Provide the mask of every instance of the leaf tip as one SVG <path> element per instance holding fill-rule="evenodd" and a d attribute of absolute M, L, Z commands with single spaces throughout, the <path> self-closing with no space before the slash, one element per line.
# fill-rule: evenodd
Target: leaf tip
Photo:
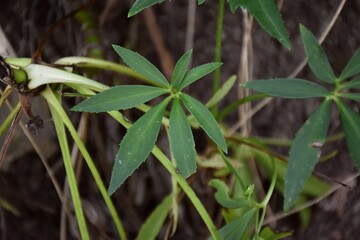
<path fill-rule="evenodd" d="M 113 182 L 111 179 L 110 184 L 107 192 L 108 194 L 108 196 L 112 196 L 115 192 L 119 186 L 114 186 Z"/>
<path fill-rule="evenodd" d="M 283 47 L 284 45 L 286 49 L 290 51 L 291 49 L 291 43 L 289 39 L 284 39 L 282 43 L 283 43 Z"/>
<path fill-rule="evenodd" d="M 69 110 L 76 112 L 82 112 L 83 110 L 80 104 L 74 106 Z"/>
<path fill-rule="evenodd" d="M 226 145 L 225 144 L 222 148 L 223 151 L 226 155 L 228 153 L 228 149 Z"/>
<path fill-rule="evenodd" d="M 228 153 L 228 149 L 226 144 L 224 139 L 224 143 L 223 143 L 220 145 L 218 145 L 218 150 L 221 151 L 226 154 Z"/>

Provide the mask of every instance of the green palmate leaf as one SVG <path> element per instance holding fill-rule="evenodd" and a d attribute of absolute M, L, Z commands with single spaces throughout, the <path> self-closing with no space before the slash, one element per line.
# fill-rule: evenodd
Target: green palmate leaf
<path fill-rule="evenodd" d="M 263 29 L 275 38 L 284 46 L 289 49 L 291 48 L 291 42 L 290 44 L 288 33 L 285 26 L 280 13 L 276 5 L 274 0 L 229 0 L 230 7 L 233 13 L 239 7 L 245 8 L 250 14 L 254 16 L 257 21 L 262 27 Z"/>
<path fill-rule="evenodd" d="M 221 205 L 226 208 L 239 208 L 247 206 L 251 205 L 250 204 L 250 203 L 247 199 L 243 198 L 235 198 L 233 199 L 229 197 L 229 190 L 227 185 L 222 181 L 218 179 L 213 179 L 209 182 L 209 186 L 215 187 L 217 191 L 215 194 L 215 198 L 217 202 Z"/>
<path fill-rule="evenodd" d="M 159 133 L 162 118 L 166 107 L 169 101 L 169 97 L 147 112 L 130 127 L 121 142 L 119 151 L 116 157 L 111 177 L 110 185 L 108 191 L 109 195 L 115 192 L 116 189 L 132 174 L 134 170 L 138 168 L 142 162 L 144 162 L 154 147 L 155 146 L 155 142 Z"/>
<path fill-rule="evenodd" d="M 348 78 L 360 73 L 360 49 L 358 49 L 350 60 L 345 68 L 342 72 L 339 78 L 341 80 L 347 79 Z"/>
<path fill-rule="evenodd" d="M 348 149 L 352 158 L 356 164 L 359 169 L 360 167 L 360 149 L 359 145 L 360 139 L 360 115 L 349 107 L 344 104 L 339 100 L 337 100 L 336 103 L 339 110 L 346 139 Z"/>
<path fill-rule="evenodd" d="M 172 196 L 170 195 L 165 198 L 156 208 L 150 215 L 147 219 L 145 223 L 142 225 L 139 233 L 136 239 L 137 240 L 149 240 L 156 239 L 156 237 L 159 233 L 163 226 L 167 216 L 168 215 L 171 208 L 172 200 Z"/>
<path fill-rule="evenodd" d="M 190 50 L 187 52 L 179 59 L 174 68 L 173 74 L 171 79 L 171 83 L 174 88 L 177 89 L 181 82 L 184 78 L 185 75 L 191 58 L 192 50 Z"/>
<path fill-rule="evenodd" d="M 116 86 L 102 92 L 84 101 L 72 108 L 73 111 L 94 112 L 106 112 L 116 110 L 131 108 L 148 101 L 154 98 L 163 94 L 168 93 L 168 90 L 162 88 L 140 85 L 125 85 L 123 86 Z"/>
<path fill-rule="evenodd" d="M 328 83 L 335 83 L 336 77 L 330 65 L 327 57 L 323 49 L 319 44 L 317 40 L 311 32 L 302 25 L 300 25 L 300 30 L 308 63 L 314 74 L 321 80 Z"/>
<path fill-rule="evenodd" d="M 338 95 L 344 98 L 350 99 L 355 101 L 360 102 L 360 94 L 358 93 L 342 93 Z"/>
<path fill-rule="evenodd" d="M 194 98 L 184 93 L 180 96 L 186 107 L 189 111 L 194 117 L 198 123 L 204 130 L 211 139 L 226 153 L 227 151 L 227 147 L 223 134 L 221 133 L 221 129 L 220 127 L 209 110 L 200 102 Z"/>
<path fill-rule="evenodd" d="M 196 171 L 196 154 L 195 145 L 190 125 L 186 116 L 181 106 L 179 99 L 175 97 L 170 116 L 169 128 L 170 144 L 171 150 L 181 174 L 184 178 L 188 177 Z"/>
<path fill-rule="evenodd" d="M 136 72 L 144 76 L 154 83 L 155 85 L 159 85 L 163 87 L 167 87 L 170 85 L 169 84 L 164 75 L 152 64 L 146 59 L 144 57 L 137 53 L 122 47 L 121 46 L 113 45 L 114 49 L 129 67 Z"/>
<path fill-rule="evenodd" d="M 289 155 L 288 164 L 286 172 L 285 181 L 284 204 L 284 210 L 287 211 L 292 207 L 300 193 L 306 181 L 310 175 L 321 153 L 320 148 L 324 144 L 329 126 L 331 101 L 326 99 L 304 124 L 297 134 L 292 144 Z"/>
<path fill-rule="evenodd" d="M 227 224 L 219 230 L 219 233 L 222 240 L 228 240 L 241 239 L 242 236 L 247 228 L 248 225 L 251 219 L 256 211 L 256 209 L 251 209 L 246 213 L 242 216 L 239 217 Z"/>
<path fill-rule="evenodd" d="M 211 107 L 223 99 L 229 92 L 234 85 L 236 81 L 236 76 L 231 76 L 223 85 L 213 96 L 207 103 L 206 105 L 209 109 Z"/>
<path fill-rule="evenodd" d="M 210 73 L 223 64 L 218 62 L 214 62 L 212 63 L 208 63 L 194 68 L 187 72 L 183 80 L 178 88 L 180 90 L 195 82 L 204 76 Z"/>
<path fill-rule="evenodd" d="M 320 97 L 324 97 L 328 95 L 329 91 L 323 87 L 313 82 L 301 79 L 293 78 L 275 78 L 277 79 L 261 80 L 255 80 L 251 81 L 241 84 L 241 86 L 260 92 L 268 94 L 272 96 L 286 98 L 303 98 Z"/>
<path fill-rule="evenodd" d="M 143 10 L 149 7 L 158 3 L 161 3 L 165 1 L 166 0 L 136 0 L 136 1 L 131 8 L 128 14 L 128 17 L 131 17 L 137 14 Z"/>

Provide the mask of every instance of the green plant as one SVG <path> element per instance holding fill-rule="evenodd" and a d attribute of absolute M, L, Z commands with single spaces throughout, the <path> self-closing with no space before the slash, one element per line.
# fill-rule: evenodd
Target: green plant
<path fill-rule="evenodd" d="M 348 89 L 356 88 L 360 86 L 358 78 L 351 80 L 350 78 L 360 73 L 360 49 L 356 52 L 345 68 L 341 73 L 339 77 L 336 77 L 322 48 L 310 31 L 301 25 L 300 30 L 309 66 L 317 78 L 325 83 L 334 85 L 332 91 L 316 83 L 301 79 L 291 78 L 285 79 L 281 78 L 266 80 L 254 80 L 243 84 L 244 87 L 268 94 L 275 97 L 302 99 L 318 97 L 325 98 L 322 103 L 304 124 L 297 134 L 292 144 L 289 155 L 287 171 L 285 181 L 284 209 L 287 211 L 292 207 L 300 193 L 306 181 L 311 174 L 317 161 L 320 157 L 321 149 L 325 142 L 330 120 L 330 113 L 331 101 L 338 107 L 342 121 L 348 148 L 353 159 L 358 167 L 360 166 L 360 153 L 356 145 L 360 138 L 359 123 L 360 125 L 360 115 L 344 103 L 344 99 L 359 100 L 359 93 L 347 93 Z"/>
<path fill-rule="evenodd" d="M 124 48 L 113 45 L 115 50 L 134 71 L 139 73 L 150 80 L 154 84 L 160 87 L 153 87 L 137 85 L 116 86 L 86 100 L 73 108 L 72 111 L 101 112 L 106 112 L 116 110 L 120 110 L 134 107 L 166 93 L 170 95 L 146 113 L 134 123 L 122 140 L 118 153 L 116 157 L 109 189 L 109 194 L 112 194 L 132 173 L 148 156 L 154 147 L 160 128 L 166 107 L 172 97 L 174 100 L 171 110 L 169 124 L 169 133 L 170 147 L 178 168 L 183 177 L 188 178 L 196 169 L 195 157 L 196 155 L 195 146 L 190 126 L 181 104 L 183 103 L 198 123 L 215 143 L 220 147 L 222 151 L 227 152 L 227 147 L 221 131 L 214 118 L 204 105 L 190 96 L 181 91 L 186 87 L 195 82 L 221 65 L 220 63 L 211 63 L 200 66 L 189 71 L 187 69 L 192 51 L 189 51 L 180 58 L 175 67 L 170 84 L 158 69 L 140 55 Z"/>
<path fill-rule="evenodd" d="M 227 209 L 227 224 L 218 231 L 222 239 L 251 239 L 251 233 L 247 232 L 251 220 L 255 218 L 255 228 L 253 236 L 253 239 L 259 239 L 263 237 L 261 231 L 261 230 L 266 212 L 266 207 L 274 190 L 277 177 L 277 173 L 275 161 L 273 158 L 272 160 L 273 169 L 272 170 L 273 174 L 268 192 L 266 196 L 262 202 L 258 203 L 254 196 L 254 185 L 250 185 L 246 189 L 243 185 L 243 196 L 238 198 L 231 198 L 229 195 L 229 190 L 225 182 L 218 179 L 212 179 L 208 184 L 216 189 L 215 198 L 220 205 Z M 228 159 L 222 153 L 222 157 L 224 161 L 236 178 L 238 182 L 244 185 L 241 177 Z M 272 239 L 279 239 L 291 235 L 291 233 L 285 233 L 278 236 L 280 238 L 277 238 L 275 234 L 268 234 Z"/>
<path fill-rule="evenodd" d="M 0 136 L 14 122 L 18 120 L 17 111 L 24 109 L 37 131 L 42 121 L 31 113 L 31 97 L 40 96 L 46 100 L 56 130 L 80 233 L 83 240 L 90 238 L 70 154 L 71 140 L 77 145 L 109 210 L 121 239 L 126 239 L 126 234 L 114 205 L 110 197 L 147 158 L 151 152 L 170 174 L 172 183 L 172 191 L 151 213 L 140 229 L 136 239 L 155 239 L 164 225 L 168 215 L 171 219 L 172 234 L 176 231 L 179 204 L 182 190 L 192 203 L 209 230 L 212 239 L 281 239 L 292 234 L 288 232 L 278 234 L 269 228 L 263 228 L 269 202 L 274 190 L 285 196 L 284 208 L 286 212 L 295 204 L 306 203 L 308 196 L 319 197 L 327 192 L 330 186 L 311 174 L 315 164 L 319 160 L 322 147 L 325 143 L 330 122 L 330 112 L 332 101 L 336 104 L 341 116 L 349 150 L 356 163 L 360 165 L 360 151 L 355 147 L 360 137 L 360 116 L 345 103 L 345 99 L 360 101 L 360 94 L 347 92 L 360 87 L 360 80 L 354 76 L 360 73 L 360 49 L 356 53 L 338 78 L 334 74 L 324 52 L 312 34 L 301 25 L 300 29 L 309 65 L 317 77 L 326 84 L 325 86 L 306 80 L 295 78 L 288 79 L 254 80 L 240 86 L 263 93 L 237 99 L 220 110 L 218 104 L 235 85 L 236 76 L 232 76 L 220 87 L 222 40 L 222 27 L 226 1 L 219 0 L 215 49 L 215 61 L 188 70 L 193 51 L 188 51 L 177 61 L 170 81 L 151 63 L 139 54 L 120 46 L 113 45 L 114 49 L 129 67 L 100 59 L 81 57 L 65 57 L 50 64 L 36 64 L 29 59 L 1 59 L 2 81 L 8 86 L 0 98 L 0 108 L 13 89 L 18 89 L 20 96 L 20 101 L 0 126 Z M 230 133 L 222 120 L 241 105 L 270 96 L 294 99 L 321 98 L 325 99 L 302 127 L 293 141 L 252 137 Z M 88 98 L 71 109 L 76 112 L 106 112 L 128 131 L 122 140 L 114 162 L 110 185 L 107 190 L 89 153 L 64 108 L 60 93 L 64 89 L 74 91 L 65 96 Z M 289 50 L 291 45 L 288 34 L 274 0 L 228 0 L 230 10 L 234 13 L 241 7 L 253 16 L 263 29 Z M 203 205 L 186 179 L 196 171 L 198 165 L 202 169 L 211 169 L 209 186 L 215 188 L 214 198 L 221 207 L 223 226 L 218 231 L 213 219 Z M 78 69 L 84 70 L 92 76 L 102 70 L 108 70 L 132 77 L 145 83 L 141 85 L 119 85 L 110 87 L 80 75 Z M 185 92 L 185 88 L 214 71 L 213 96 L 205 105 Z M 217 146 L 217 150 L 211 145 L 206 154 L 201 155 L 196 152 L 192 128 L 202 128 Z M 249 164 L 252 160 L 258 165 L 264 178 L 269 180 L 270 185 L 263 197 L 254 193 L 262 187 L 256 186 Z M 169 140 L 170 157 L 166 156 L 156 145 L 161 126 L 165 129 Z M 127 16 L 133 16 L 148 7 L 165 0 L 136 0 Z M 120 110 L 138 108 L 144 115 L 133 123 L 125 119 Z M 267 145 L 282 145 L 291 146 L 289 159 L 269 149 Z M 85 11 L 78 14 L 78 20 L 89 23 L 93 31 L 96 27 Z M 309 208 L 299 212 L 303 226 L 309 223 Z M 90 56 L 102 58 L 105 54 L 99 49 L 92 49 Z M 0 199 L 0 205 L 16 213 L 6 200 Z M 97 35 L 88 37 L 86 41 L 102 42 Z M 154 99 L 158 103 L 151 107 L 145 103 Z M 334 155 L 334 151 L 321 159 L 329 158 Z M 1 153 L 5 154 L 7 148 L 5 143 Z M 329 84 L 335 85 L 330 91 Z M 14 128 L 9 129 L 9 137 Z M 206 1 L 199 0 L 198 5 Z M 67 130 L 71 137 L 67 139 Z"/>
<path fill-rule="evenodd" d="M 31 63 L 29 59 L 8 59 L 4 63 L 10 72 L 14 70 L 22 74 L 11 74 L 2 79 L 5 83 L 10 85 L 17 89 L 22 89 L 19 94 L 25 94 L 42 89 L 45 85 L 62 83 L 76 90 L 81 94 L 90 95 L 94 94 L 93 90 L 98 91 L 105 91 L 105 96 L 115 90 L 128 93 L 131 89 L 131 94 L 138 93 L 130 104 L 136 105 L 154 96 L 166 93 L 172 94 L 157 106 L 148 111 L 128 132 L 133 133 L 143 126 L 156 138 L 159 129 L 151 130 L 148 120 L 159 128 L 165 107 L 171 97 L 182 100 L 198 122 L 225 152 L 227 148 L 219 127 L 213 128 L 216 122 L 206 107 L 191 97 L 179 91 L 213 70 L 221 63 L 212 63 L 203 65 L 193 69 L 185 74 L 188 60 L 192 51 L 186 54 L 179 61 L 172 82 L 175 87 L 168 85 L 168 89 L 164 88 L 168 84 L 158 81 L 151 74 L 162 74 L 157 70 L 146 60 L 137 54 L 120 47 L 114 47 L 125 52 L 125 58 L 130 61 L 129 65 L 138 70 L 142 66 L 136 64 L 139 60 L 149 68 L 141 68 L 140 71 L 150 71 L 150 77 L 147 81 L 163 85 L 163 88 L 142 86 L 126 86 L 110 89 L 106 86 L 84 77 L 58 69 Z M 58 88 L 45 87 L 39 94 L 45 98 L 48 103 L 53 117 L 69 180 L 73 200 L 76 207 L 76 213 L 82 238 L 88 240 L 88 234 L 72 167 L 70 163 L 69 149 L 65 134 L 64 123 L 79 148 L 87 163 L 117 225 L 122 238 L 126 239 L 124 231 L 110 199 L 106 193 L 101 179 L 88 152 L 59 102 Z M 193 202 L 215 238 L 217 238 L 216 230 L 201 203 L 191 189 L 167 159 L 157 147 L 154 148 L 155 140 L 148 142 L 143 138 L 146 143 L 148 151 L 146 156 L 141 152 L 144 160 L 151 151 L 174 177 Z M 174 138 L 179 134 L 187 134 L 186 143 L 192 140 L 191 131 L 181 133 L 179 129 L 189 131 L 188 122 L 178 100 L 174 100 L 169 126 L 174 126 L 170 133 L 170 138 Z M 74 57 L 57 60 L 57 64 L 65 64 L 80 62 L 84 65 L 90 65 L 97 68 L 107 68 L 111 63 L 101 60 Z M 178 162 L 179 167 L 184 175 L 191 174 L 195 169 L 195 156 L 190 153 L 194 149 L 194 145 L 190 145 L 189 151 L 185 157 L 192 161 L 186 162 Z M 107 109 L 110 115 L 125 127 L 130 128 L 131 124 L 124 120 L 121 114 Z M 125 180 L 124 176 L 114 175 L 112 180 L 116 190 L 119 179 Z M 114 64 L 114 69 L 127 74 L 129 69 Z M 74 108 L 82 109 L 83 104 L 92 103 L 93 97 Z M 130 175 L 133 170 L 131 165 L 126 171 Z M 110 108 L 113 108 L 112 104 L 119 104 L 120 101 L 110 102 Z M 137 76 L 136 73 L 130 71 L 130 75 Z M 1 99 L 3 101 L 8 95 L 3 95 Z M 102 94 L 98 94 L 94 98 L 102 97 Z M 115 164 L 122 164 L 118 159 Z M 206 117 L 211 116 L 211 118 L 203 118 L 204 113 Z M 183 149 L 185 145 L 177 145 Z M 174 150 L 183 154 L 179 149 Z M 144 105 L 141 109 L 148 108 Z M 135 141 L 131 137 L 129 141 Z M 8 120 L 5 124 L 9 124 Z M 109 192 L 111 193 L 111 185 Z"/>

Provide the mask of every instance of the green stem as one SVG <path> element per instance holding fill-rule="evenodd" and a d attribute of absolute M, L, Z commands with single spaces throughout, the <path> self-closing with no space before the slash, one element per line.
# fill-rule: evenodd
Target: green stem
<path fill-rule="evenodd" d="M 4 102 L 11 93 L 13 89 L 13 88 L 8 85 L 4 91 L 3 92 L 1 88 L 0 90 L 0 94 L 3 94 L 0 97 L 0 108 Z"/>
<path fill-rule="evenodd" d="M 221 62 L 222 39 L 222 32 L 223 22 L 224 12 L 225 0 L 219 0 L 217 23 L 216 39 L 215 48 L 215 61 L 217 62 Z M 220 83 L 221 67 L 220 67 L 215 70 L 214 75 L 213 90 L 213 94 L 214 94 L 218 91 L 220 87 Z M 218 104 L 216 104 L 212 107 L 212 111 L 215 116 L 216 116 L 218 112 Z"/>
<path fill-rule="evenodd" d="M 192 189 L 181 175 L 177 173 L 175 168 L 173 167 L 171 163 L 163 153 L 158 147 L 155 147 L 152 152 L 155 156 L 167 170 L 175 179 L 194 205 L 196 209 L 202 218 L 209 230 L 212 236 L 215 240 L 220 240 L 220 237 L 218 232 L 211 218 L 203 205 Z"/>
<path fill-rule="evenodd" d="M 0 136 L 8 129 L 12 122 L 15 118 L 17 113 L 21 110 L 21 105 L 22 104 L 18 103 L 15 108 L 11 110 L 10 114 L 8 114 L 8 115 L 2 124 L 1 123 L 0 130 Z"/>
<path fill-rule="evenodd" d="M 85 57 L 67 57 L 59 59 L 54 64 L 75 65 L 79 67 L 100 69 L 113 71 L 122 74 L 153 84 L 153 83 L 148 80 L 147 78 L 142 75 L 137 73 L 128 67 L 121 64 L 117 64 L 110 61 Z"/>
<path fill-rule="evenodd" d="M 80 233 L 82 239 L 86 240 L 90 239 L 86 224 L 84 213 L 81 205 L 81 201 L 79 192 L 77 187 L 75 174 L 72 165 L 70 152 L 67 140 L 66 135 L 64 124 L 61 117 L 53 106 L 49 104 L 50 109 L 55 127 L 63 158 L 66 174 L 68 178 L 68 181 L 73 203 L 79 229 Z M 57 102 L 56 98 L 54 96 L 55 100 Z"/>
<path fill-rule="evenodd" d="M 220 121 L 222 120 L 229 114 L 233 111 L 238 109 L 238 106 L 248 102 L 259 100 L 270 96 L 266 94 L 262 94 L 262 93 L 260 94 L 256 94 L 243 98 L 237 100 L 228 105 L 225 109 L 220 112 L 217 119 Z"/>
<path fill-rule="evenodd" d="M 108 196 L 106 188 L 96 167 L 91 157 L 78 134 L 77 133 L 69 118 L 62 107 L 49 87 L 42 92 L 42 96 L 46 99 L 49 104 L 60 117 L 61 121 L 65 124 L 83 156 L 92 175 L 107 206 L 115 224 L 121 239 L 126 240 L 126 234 L 119 217 L 113 204 L 109 196 Z M 122 121 L 126 122 L 125 120 Z"/>
<path fill-rule="evenodd" d="M 267 194 L 264 199 L 261 203 L 262 207 L 258 211 L 262 210 L 261 215 L 256 230 L 256 234 L 257 240 L 260 233 L 261 227 L 263 224 L 265 218 L 266 210 L 266 206 L 267 206 L 269 202 L 273 192 L 275 188 L 277 177 L 277 166 L 274 158 L 270 156 L 271 157 L 273 173 L 270 186 L 268 191 Z"/>

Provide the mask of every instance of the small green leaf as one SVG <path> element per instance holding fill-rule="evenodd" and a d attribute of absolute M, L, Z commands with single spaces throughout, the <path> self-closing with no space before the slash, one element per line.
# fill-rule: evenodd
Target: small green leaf
<path fill-rule="evenodd" d="M 213 96 L 208 102 L 207 101 L 206 107 L 210 108 L 211 107 L 223 99 L 229 92 L 234 85 L 236 81 L 236 76 L 234 75 L 230 77 L 222 86 Z"/>
<path fill-rule="evenodd" d="M 248 200 L 244 198 L 235 198 L 233 199 L 229 197 L 229 190 L 227 185 L 222 181 L 218 179 L 213 179 L 209 181 L 209 186 L 215 187 L 217 191 L 215 194 L 215 198 L 218 203 L 222 206 L 226 208 L 241 208 L 247 206 L 251 205 L 250 204 Z"/>
<path fill-rule="evenodd" d="M 227 151 L 227 147 L 223 134 L 221 133 L 221 129 L 220 127 L 209 110 L 200 102 L 194 98 L 184 93 L 180 96 L 186 107 L 189 111 L 194 117 L 198 123 L 204 130 L 211 139 L 226 153 Z"/>
<path fill-rule="evenodd" d="M 191 84 L 195 82 L 204 76 L 210 73 L 223 64 L 218 62 L 212 62 L 214 63 L 210 63 L 204 64 L 194 68 L 187 72 L 183 80 L 178 88 L 181 90 Z"/>
<path fill-rule="evenodd" d="M 260 232 L 260 236 L 262 240 L 276 240 L 283 239 L 283 238 L 291 236 L 293 234 L 290 232 L 276 233 L 275 234 L 273 230 L 268 227 L 266 227 Z"/>
<path fill-rule="evenodd" d="M 150 215 L 146 220 L 144 224 L 142 225 L 138 235 L 137 234 L 136 240 L 145 240 L 156 239 L 156 237 L 159 233 L 163 226 L 167 216 L 168 215 L 171 208 L 172 201 L 172 197 L 173 196 L 169 195 L 155 208 Z"/>
<path fill-rule="evenodd" d="M 359 145 L 360 141 L 360 115 L 342 102 L 343 101 L 337 100 L 336 103 L 339 110 L 346 139 L 348 149 L 353 160 L 356 164 L 359 169 L 360 169 L 360 149 Z"/>
<path fill-rule="evenodd" d="M 203 4 L 206 0 L 198 0 L 198 5 L 199 5 Z"/>
<path fill-rule="evenodd" d="M 350 60 L 345 68 L 342 72 L 339 78 L 341 80 L 343 80 L 353 76 L 360 73 L 360 49 L 358 49 Z"/>
<path fill-rule="evenodd" d="M 130 127 L 124 137 L 120 144 L 120 148 L 116 157 L 111 177 L 110 185 L 108 191 L 109 195 L 113 194 L 118 187 L 133 173 L 135 169 L 139 167 L 142 162 L 144 162 L 154 147 L 160 129 L 162 117 L 163 117 L 165 109 L 170 99 L 168 98 L 147 112 Z"/>
<path fill-rule="evenodd" d="M 275 38 L 284 46 L 288 49 L 292 48 L 290 43 L 288 33 L 285 26 L 280 13 L 276 5 L 274 0 L 229 0 L 229 3 L 231 11 L 234 12 L 239 6 L 245 8 L 250 14 L 254 16 L 257 21 L 265 31 Z"/>
<path fill-rule="evenodd" d="M 268 94 L 272 96 L 286 98 L 305 98 L 320 97 L 324 97 L 328 95 L 329 91 L 323 87 L 313 82 L 301 79 L 295 78 L 274 78 L 276 79 L 262 80 L 255 80 L 247 82 L 240 85 L 249 89 Z"/>
<path fill-rule="evenodd" d="M 286 171 L 285 181 L 284 204 L 284 210 L 287 211 L 292 207 L 304 186 L 305 182 L 309 177 L 316 163 L 320 156 L 321 152 L 320 148 L 321 148 L 325 141 L 329 125 L 331 101 L 329 100 L 325 100 L 303 125 L 297 134 L 292 144 L 289 155 L 288 164 Z"/>
<path fill-rule="evenodd" d="M 196 171 L 196 154 L 195 145 L 190 125 L 186 116 L 181 106 L 179 99 L 175 97 L 172 107 L 170 115 L 169 125 L 170 147 L 176 162 L 181 174 L 184 178 L 188 177 Z"/>
<path fill-rule="evenodd" d="M 339 96 L 345 98 L 350 99 L 355 101 L 360 102 L 360 94 L 358 93 L 342 93 L 340 94 L 339 95 Z"/>
<path fill-rule="evenodd" d="M 142 56 L 141 55 L 137 53 L 122 47 L 121 46 L 113 45 L 114 49 L 129 67 L 136 72 L 143 75 L 155 84 L 163 87 L 167 87 L 170 85 L 169 84 L 165 77 L 155 66 Z"/>
<path fill-rule="evenodd" d="M 342 90 L 343 89 L 358 88 L 360 88 L 360 79 L 358 78 L 347 82 L 340 86 Z"/>
<path fill-rule="evenodd" d="M 122 86 L 116 86 L 102 92 L 82 102 L 71 109 L 72 111 L 93 112 L 104 112 L 123 109 L 131 108 L 148 101 L 154 98 L 163 94 L 168 93 L 168 90 L 161 88 L 148 86 L 138 85 L 126 85 Z"/>
<path fill-rule="evenodd" d="M 235 219 L 220 229 L 219 232 L 221 238 L 219 239 L 228 240 L 241 239 L 242 236 L 247 228 L 248 225 L 251 219 L 255 213 L 257 209 L 256 210 L 255 208 L 250 210 L 243 215 Z M 210 238 L 211 240 L 214 238 Z"/>
<path fill-rule="evenodd" d="M 137 14 L 143 10 L 149 7 L 158 3 L 161 3 L 165 1 L 166 0 L 136 0 L 136 1 L 131 8 L 128 14 L 128 17 L 131 17 Z"/>
<path fill-rule="evenodd" d="M 184 78 L 185 75 L 189 64 L 192 52 L 192 50 L 190 50 L 187 52 L 179 59 L 174 68 L 173 74 L 171 79 L 171 83 L 174 88 L 177 89 L 177 88 L 180 84 Z"/>
<path fill-rule="evenodd" d="M 336 77 L 331 67 L 327 57 L 323 49 L 319 44 L 317 40 L 311 32 L 302 25 L 300 25 L 300 30 L 308 63 L 314 74 L 321 80 L 328 83 L 335 83 Z"/>

